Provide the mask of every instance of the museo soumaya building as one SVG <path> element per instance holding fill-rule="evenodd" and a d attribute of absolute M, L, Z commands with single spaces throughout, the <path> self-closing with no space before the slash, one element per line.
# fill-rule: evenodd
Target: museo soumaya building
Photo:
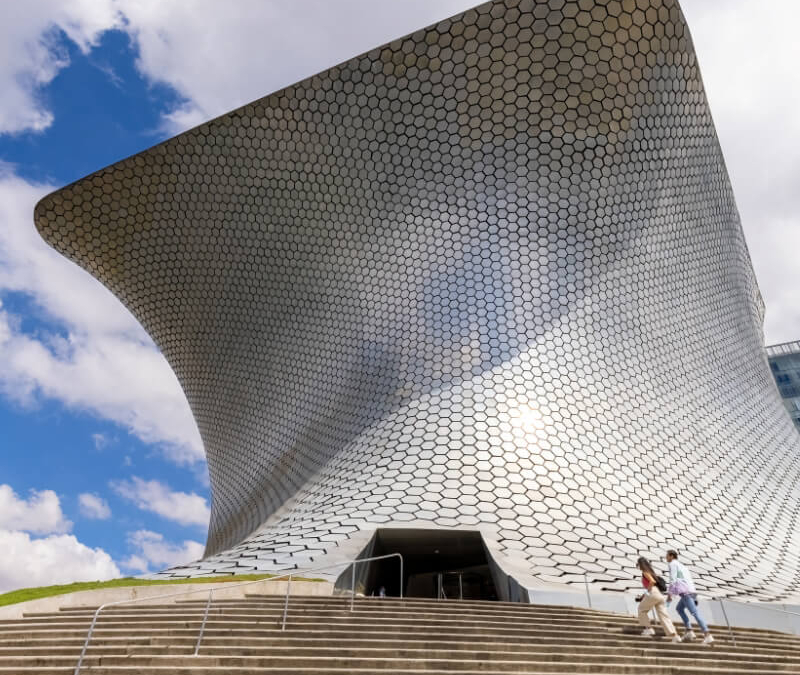
<path fill-rule="evenodd" d="M 475 587 L 507 599 L 540 582 L 599 583 L 610 589 L 631 587 L 636 557 L 678 548 L 705 591 L 775 601 L 800 597 L 800 437 L 782 403 L 764 355 L 761 300 L 686 23 L 677 0 L 495 0 L 363 54 L 114 164 L 48 196 L 36 208 L 36 225 L 47 242 L 102 281 L 138 318 L 174 368 L 196 417 L 208 457 L 213 503 L 205 558 L 165 573 L 181 576 L 307 568 L 364 554 L 399 551 L 407 557 L 406 592 L 423 591 L 428 573 L 471 570 Z"/>

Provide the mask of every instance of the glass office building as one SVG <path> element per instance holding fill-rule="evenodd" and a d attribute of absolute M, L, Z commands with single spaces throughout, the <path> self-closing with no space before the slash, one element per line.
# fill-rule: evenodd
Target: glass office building
<path fill-rule="evenodd" d="M 787 410 L 800 431 L 800 340 L 776 345 L 768 346 L 766 350 L 771 370 Z"/>

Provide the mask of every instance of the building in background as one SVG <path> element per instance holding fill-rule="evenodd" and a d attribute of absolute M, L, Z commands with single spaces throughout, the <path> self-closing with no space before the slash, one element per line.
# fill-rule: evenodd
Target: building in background
<path fill-rule="evenodd" d="M 766 350 L 771 369 L 785 406 L 796 425 L 800 431 L 800 340 L 776 345 L 768 346 Z"/>
<path fill-rule="evenodd" d="M 785 601 L 800 596 L 800 438 L 787 415 L 764 358 L 763 308 L 687 26 L 676 1 L 495 0 L 401 38 L 197 127 L 45 197 L 36 208 L 36 224 L 45 240 L 107 285 L 140 320 L 175 370 L 194 413 L 207 451 L 213 500 L 205 559 L 163 573 L 172 576 L 273 571 L 349 560 L 362 552 L 403 552 L 406 592 L 429 593 L 434 575 L 460 571 L 480 597 L 516 598 L 539 583 L 592 581 L 618 590 L 635 586 L 635 558 L 678 548 L 708 593 Z M 376 568 L 361 580 L 366 593 L 381 581 L 393 593 L 391 572 Z"/>

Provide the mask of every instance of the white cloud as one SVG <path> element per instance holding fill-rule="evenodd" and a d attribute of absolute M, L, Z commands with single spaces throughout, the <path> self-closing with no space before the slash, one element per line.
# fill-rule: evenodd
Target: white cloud
<path fill-rule="evenodd" d="M 136 550 L 131 556 L 120 563 L 123 567 L 140 573 L 144 573 L 183 564 L 200 559 L 204 551 L 204 547 L 201 543 L 187 539 L 180 544 L 175 544 L 165 541 L 163 535 L 147 530 L 140 530 L 129 534 L 128 542 Z"/>
<path fill-rule="evenodd" d="M 31 490 L 28 499 L 20 498 L 9 485 L 3 483 L 0 487 L 0 529 L 7 530 L 17 530 L 40 534 L 65 533 L 71 530 L 72 524 L 65 516 L 62 511 L 59 498 L 53 490 Z M 3 552 L 0 558 L 7 554 Z"/>
<path fill-rule="evenodd" d="M 173 491 L 166 485 L 156 480 L 147 481 L 135 476 L 128 480 L 112 481 L 110 484 L 113 490 L 123 497 L 133 502 L 138 508 L 155 513 L 169 520 L 185 525 L 207 526 L 210 516 L 210 511 L 206 499 L 198 494 Z"/>
<path fill-rule="evenodd" d="M 355 0 L 305 0 L 294 2 L 247 0 L 225 5 L 209 0 L 190 2 L 162 2 L 158 0 L 38 0 L 26 3 L 0 3 L 0 133 L 45 129 L 54 119 L 41 97 L 41 91 L 69 62 L 59 31 L 87 54 L 107 29 L 118 28 L 129 32 L 139 51 L 138 68 L 151 80 L 168 84 L 185 98 L 185 102 L 165 115 L 165 125 L 172 130 L 183 129 L 289 84 L 382 43 L 478 3 L 473 0 L 406 0 L 402 3 Z"/>
<path fill-rule="evenodd" d="M 33 538 L 25 532 L 0 530 L 0 592 L 21 588 L 93 580 L 104 580 L 122 576 L 120 570 L 109 555 L 100 548 L 90 548 L 79 542 L 74 535 L 53 535 L 41 538 Z"/>
<path fill-rule="evenodd" d="M 177 462 L 202 461 L 204 454 L 198 430 L 179 383 L 166 361 L 134 318 L 109 291 L 87 273 L 48 247 L 41 239 L 33 226 L 32 215 L 35 202 L 52 187 L 31 185 L 0 165 L 0 291 L 25 293 L 65 335 L 43 334 L 32 336 L 21 332 L 18 319 L 0 307 L 0 392 L 22 403 L 35 402 L 39 396 L 58 400 L 75 409 L 85 410 L 124 426 L 146 443 L 160 443 L 166 455 Z"/>
<path fill-rule="evenodd" d="M 800 43 L 796 35 L 800 14 L 800 4 L 793 0 L 774 0 L 758 3 L 747 0 L 681 0 L 692 33 L 712 112 L 733 186 L 754 266 L 766 305 L 765 335 L 768 342 L 782 342 L 800 338 L 800 299 L 796 290 L 800 285 L 800 269 L 796 253 L 800 244 L 800 118 L 797 111 L 800 106 Z"/>
<path fill-rule="evenodd" d="M 126 28 L 139 49 L 138 66 L 142 73 L 154 81 L 167 83 L 185 97 L 186 103 L 168 115 L 166 121 L 172 131 L 184 129 L 279 89 L 363 52 L 479 3 L 474 0 L 405 0 L 401 2 L 377 2 L 373 0 L 295 0 L 291 2 L 255 0 L 242 0 L 222 5 L 214 0 L 200 0 L 191 3 L 154 0 L 119 0 L 118 6 L 126 21 Z"/>
<path fill-rule="evenodd" d="M 0 593 L 22 587 L 31 587 L 87 580 L 102 580 L 120 576 L 120 571 L 106 552 L 98 548 L 92 549 L 79 542 L 75 536 L 67 534 L 73 525 L 63 514 L 58 496 L 51 490 L 32 490 L 27 499 L 19 497 L 10 486 L 0 484 L 0 577 Z M 29 533 L 49 535 L 44 537 L 35 538 Z"/>
<path fill-rule="evenodd" d="M 15 324 L 15 319 L 0 306 L 0 390 L 8 397 L 26 404 L 40 396 L 57 400 L 74 409 L 85 410 L 124 426 L 146 443 L 159 443 L 166 455 L 177 462 L 190 462 L 202 459 L 202 446 L 197 429 L 177 380 L 162 356 L 155 348 L 113 333 L 86 334 L 70 333 L 66 339 L 55 339 L 51 336 L 36 338 L 23 334 Z"/>
<path fill-rule="evenodd" d="M 111 439 L 106 435 L 98 432 L 92 434 L 92 439 L 94 446 L 96 450 L 101 451 L 105 449 L 111 443 Z"/>
<path fill-rule="evenodd" d="M 111 510 L 106 500 L 94 494 L 88 493 L 81 493 L 78 498 L 80 512 L 85 518 L 100 520 L 105 520 L 111 517 Z"/>
<path fill-rule="evenodd" d="M 51 81 L 69 62 L 66 50 L 59 43 L 59 31 L 63 31 L 83 52 L 87 52 L 97 41 L 102 32 L 116 25 L 120 19 L 113 7 L 113 0 L 37 0 L 33 2 L 0 2 L 0 89 L 3 93 L 0 99 L 0 132 L 17 132 L 25 130 L 42 130 L 51 124 L 54 117 L 41 100 L 38 90 Z"/>

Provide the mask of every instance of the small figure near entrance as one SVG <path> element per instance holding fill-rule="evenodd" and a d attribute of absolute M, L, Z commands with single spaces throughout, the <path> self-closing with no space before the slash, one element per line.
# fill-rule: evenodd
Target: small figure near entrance
<path fill-rule="evenodd" d="M 682 640 L 687 642 L 693 641 L 696 637 L 691 625 L 687 612 L 691 614 L 704 634 L 703 644 L 710 645 L 714 640 L 706 623 L 700 614 L 697 607 L 697 595 L 692 576 L 686 566 L 678 560 L 678 553 L 674 550 L 668 550 L 666 555 L 669 571 L 668 602 L 674 594 L 680 598 L 676 606 L 677 611 L 685 627 L 685 631 Z"/>
<path fill-rule="evenodd" d="M 644 628 L 640 636 L 647 637 L 653 637 L 656 633 L 650 625 L 649 611 L 654 608 L 667 636 L 671 637 L 671 641 L 677 643 L 681 642 L 673 623 L 667 612 L 666 599 L 663 594 L 667 589 L 665 580 L 657 575 L 649 561 L 645 557 L 640 557 L 637 562 L 637 566 L 641 572 L 642 584 L 646 590 L 644 595 L 637 597 L 638 605 L 638 621 Z"/>

